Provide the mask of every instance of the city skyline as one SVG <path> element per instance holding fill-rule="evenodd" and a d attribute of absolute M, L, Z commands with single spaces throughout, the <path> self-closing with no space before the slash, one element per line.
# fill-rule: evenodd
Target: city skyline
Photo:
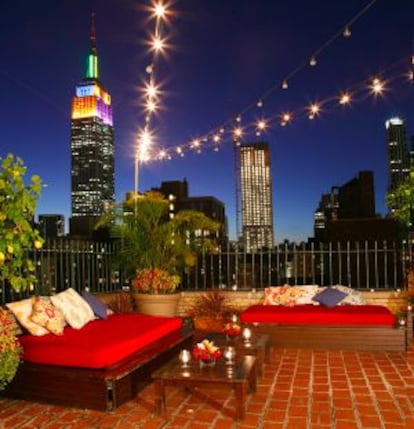
<path fill-rule="evenodd" d="M 46 186 L 36 212 L 64 214 L 67 223 L 70 215 L 70 105 L 75 87 L 82 77 L 85 58 L 89 48 L 90 13 L 96 12 L 97 43 L 102 79 L 113 98 L 115 138 L 115 159 L 116 200 L 120 201 L 134 185 L 133 157 L 136 134 L 143 121 L 139 106 L 140 96 L 139 90 L 148 60 L 145 44 L 148 13 L 141 8 L 144 2 L 128 1 L 44 1 L 35 5 L 18 0 L 3 7 L 8 19 L 1 31 L 2 40 L 14 41 L 4 47 L 4 65 L 0 71 L 2 96 L 0 103 L 4 117 L 1 156 L 11 152 L 23 159 L 28 167 L 28 175 L 39 174 Z M 276 90 L 260 110 L 265 114 L 300 108 L 317 99 L 327 99 L 357 84 L 365 83 L 384 70 L 388 72 L 388 88 L 383 97 L 366 96 L 347 107 L 328 108 L 314 122 L 303 116 L 285 127 L 278 126 L 258 138 L 268 142 L 271 147 L 275 241 L 289 240 L 302 241 L 313 234 L 313 216 L 321 195 L 353 178 L 362 170 L 372 170 L 374 174 L 377 212 L 385 215 L 385 193 L 387 185 L 386 134 L 385 120 L 397 115 L 406 120 L 409 146 L 414 127 L 413 86 L 400 75 L 409 70 L 412 45 L 412 1 L 400 0 L 397 7 L 377 0 L 351 27 L 350 39 L 338 38 L 322 52 L 315 67 L 305 67 L 292 78 L 286 91 Z M 154 121 L 159 143 L 172 147 L 204 134 L 237 115 L 298 65 L 303 63 L 339 29 L 370 2 L 352 0 L 343 4 L 328 4 L 322 0 L 312 3 L 296 0 L 284 6 L 271 1 L 214 1 L 175 2 L 172 7 L 176 12 L 170 26 L 172 47 L 167 59 L 160 64 L 159 74 L 165 93 L 163 109 Z M 190 196 L 214 196 L 225 203 L 232 239 L 235 231 L 235 192 L 232 141 L 222 142 L 218 153 L 209 148 L 198 155 L 191 152 L 168 161 L 145 164 L 140 169 L 140 192 L 159 186 L 162 181 L 188 179 Z M 249 124 L 257 109 L 250 114 L 242 115 L 242 124 Z M 245 137 L 246 142 L 258 141 L 254 133 Z M 301 8 L 301 17 L 294 13 Z"/>

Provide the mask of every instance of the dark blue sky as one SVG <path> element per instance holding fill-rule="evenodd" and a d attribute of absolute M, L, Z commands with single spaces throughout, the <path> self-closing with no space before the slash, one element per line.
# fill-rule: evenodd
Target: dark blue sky
<path fill-rule="evenodd" d="M 186 0 L 174 2 L 173 8 L 176 12 L 169 31 L 172 46 L 167 59 L 160 61 L 157 75 L 166 92 L 162 99 L 163 110 L 154 122 L 159 145 L 173 147 L 210 132 L 275 87 L 260 109 L 250 109 L 242 118 L 242 125 L 250 124 L 259 113 L 273 118 L 287 110 L 298 113 L 311 102 L 325 100 L 351 88 L 359 89 L 359 99 L 346 108 L 329 102 L 319 119 L 311 121 L 303 115 L 288 126 L 280 127 L 275 120 L 271 130 L 263 138 L 271 145 L 275 234 L 277 243 L 286 238 L 299 241 L 312 235 L 313 215 L 322 193 L 330 192 L 331 186 L 342 185 L 357 175 L 360 170 L 373 170 L 375 180 L 377 212 L 383 214 L 387 177 L 385 120 L 396 114 L 406 119 L 410 137 L 414 133 L 414 113 L 413 86 L 401 76 L 409 71 L 414 35 L 414 3 L 410 0 L 377 0 L 351 27 L 352 36 L 348 39 L 338 38 L 321 50 L 316 67 L 303 66 L 292 78 L 286 91 L 279 89 L 280 82 L 315 52 L 370 2 L 365 0 L 332 1 L 328 0 L 292 0 L 285 2 L 270 0 Z M 38 206 L 38 213 L 63 213 L 67 219 L 70 213 L 70 107 L 75 88 L 83 76 L 85 57 L 89 48 L 90 12 L 96 12 L 97 44 L 102 82 L 112 96 L 115 122 L 116 178 L 116 195 L 118 202 L 134 184 L 133 157 L 137 129 L 144 124 L 139 105 L 139 90 L 149 57 L 144 43 L 151 25 L 146 22 L 147 14 L 142 8 L 146 1 L 118 0 L 42 0 L 35 2 L 16 0 L 2 4 L 0 87 L 1 98 L 0 156 L 12 152 L 24 159 L 30 174 L 39 174 L 47 185 Z M 157 186 L 164 180 L 189 180 L 190 196 L 212 195 L 225 202 L 231 235 L 235 230 L 233 153 L 231 141 L 225 140 L 218 153 L 208 149 L 197 155 L 187 151 L 185 157 L 143 165 L 139 178 L 141 191 Z M 384 70 L 389 82 L 384 97 L 368 96 L 364 89 L 371 78 Z M 255 135 L 246 135 L 244 140 L 255 141 Z"/>

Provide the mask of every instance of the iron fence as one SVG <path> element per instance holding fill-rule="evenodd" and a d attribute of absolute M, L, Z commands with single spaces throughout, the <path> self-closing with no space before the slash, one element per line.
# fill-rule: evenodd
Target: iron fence
<path fill-rule="evenodd" d="M 352 242 L 342 243 L 304 244 L 300 245 L 285 243 L 274 248 L 248 253 L 232 242 L 214 254 L 199 254 L 195 266 L 182 275 L 182 290 L 205 290 L 216 288 L 239 290 L 259 290 L 269 286 L 287 283 L 292 284 L 311 284 L 326 285 L 341 284 L 361 290 L 379 290 L 404 289 L 407 270 L 412 261 L 412 244 L 405 241 L 400 243 L 376 242 Z M 114 261 L 118 243 L 91 242 L 63 239 L 46 242 L 44 248 L 31 252 L 35 262 L 38 281 L 33 292 L 38 294 L 47 295 L 72 287 L 77 290 L 88 288 L 93 292 L 108 292 L 120 290 L 128 286 L 128 280 Z M 0 298 L 3 303 L 16 298 L 15 294 L 2 285 Z"/>

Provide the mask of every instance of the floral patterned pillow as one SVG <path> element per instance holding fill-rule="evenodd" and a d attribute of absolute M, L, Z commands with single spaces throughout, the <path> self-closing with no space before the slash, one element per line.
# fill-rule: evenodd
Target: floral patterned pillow
<path fill-rule="evenodd" d="M 44 327 L 50 332 L 56 335 L 62 335 L 65 327 L 66 323 L 63 313 L 59 309 L 53 305 L 49 299 L 42 299 L 39 297 L 35 297 L 33 305 L 33 311 L 31 316 L 31 320 L 39 325 Z"/>
<path fill-rule="evenodd" d="M 301 290 L 289 285 L 283 285 L 285 286 L 271 287 L 265 289 L 265 296 L 264 305 L 277 305 L 292 306 L 296 305 L 296 301 L 298 297 L 302 294 Z"/>
<path fill-rule="evenodd" d="M 340 285 L 334 285 L 332 287 L 343 292 L 347 294 L 347 296 L 341 301 L 340 305 L 346 304 L 355 305 L 362 305 L 366 303 L 366 302 L 361 292 L 352 288 L 346 286 Z"/>
<path fill-rule="evenodd" d="M 23 300 L 7 303 L 6 305 L 15 316 L 21 325 L 31 334 L 37 336 L 41 336 L 49 334 L 49 331 L 45 328 L 32 321 L 30 317 L 33 310 L 33 306 L 34 298 L 28 298 Z"/>

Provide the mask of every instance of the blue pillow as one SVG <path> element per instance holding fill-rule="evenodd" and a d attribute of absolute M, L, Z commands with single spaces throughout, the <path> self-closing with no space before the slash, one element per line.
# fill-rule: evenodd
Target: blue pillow
<path fill-rule="evenodd" d="M 328 287 L 321 292 L 315 295 L 312 299 L 317 302 L 318 302 L 322 305 L 328 307 L 333 307 L 345 298 L 347 295 L 346 293 L 336 289 Z"/>
<path fill-rule="evenodd" d="M 95 315 L 103 319 L 107 319 L 107 305 L 90 293 L 86 291 L 82 291 L 82 296 L 92 309 Z"/>

